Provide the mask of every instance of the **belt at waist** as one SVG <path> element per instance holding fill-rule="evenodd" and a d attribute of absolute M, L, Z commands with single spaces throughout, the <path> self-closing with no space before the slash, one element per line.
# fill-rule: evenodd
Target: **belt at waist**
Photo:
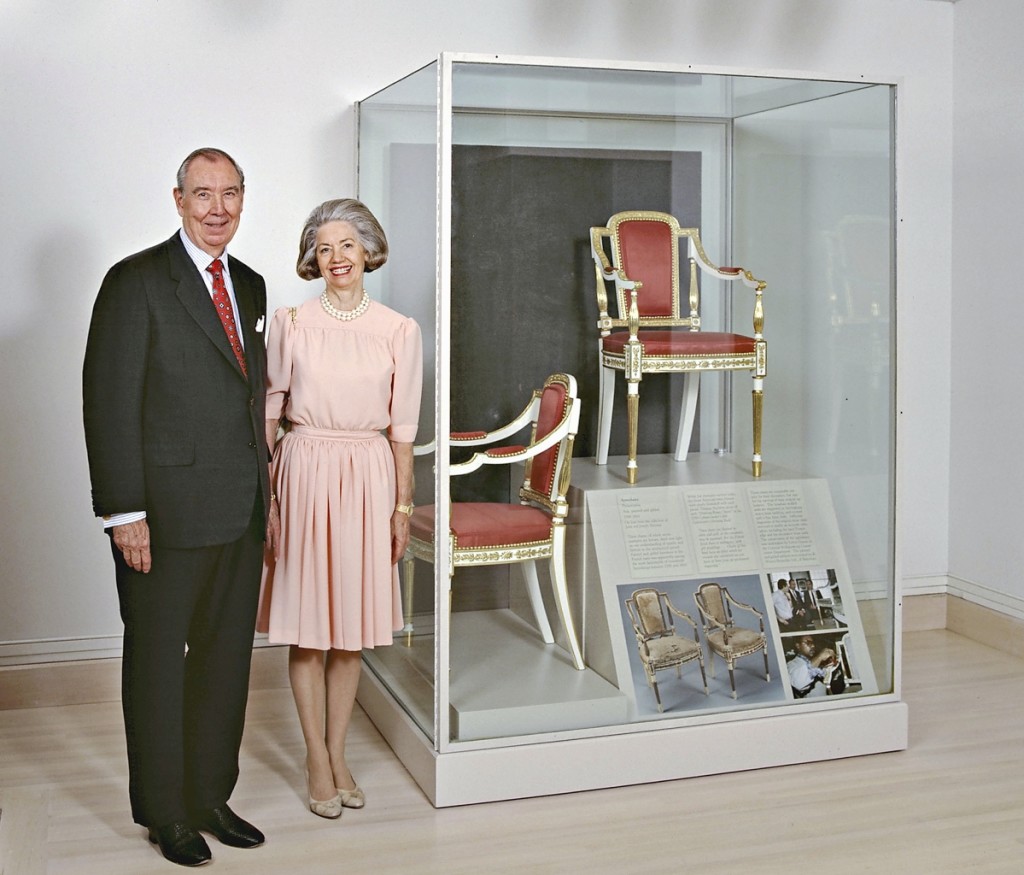
<path fill-rule="evenodd" d="M 293 424 L 290 429 L 290 433 L 299 436 L 320 439 L 347 441 L 363 441 L 384 438 L 380 431 L 372 430 L 340 430 L 320 428 L 310 426 Z"/>

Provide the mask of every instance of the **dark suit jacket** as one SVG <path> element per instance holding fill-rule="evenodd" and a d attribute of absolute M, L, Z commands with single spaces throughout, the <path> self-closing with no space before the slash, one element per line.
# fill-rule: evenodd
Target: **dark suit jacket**
<path fill-rule="evenodd" d="M 93 312 L 83 374 L 84 418 L 95 514 L 99 515 L 146 510 L 153 545 L 187 549 L 231 542 L 244 533 L 258 499 L 266 509 L 269 489 L 265 435 L 265 343 L 266 290 L 263 277 L 229 256 L 229 269 L 238 306 L 236 320 L 245 345 L 248 379 L 241 372 L 202 278 L 176 232 L 168 241 L 131 256 L 111 268 L 104 279 Z"/>

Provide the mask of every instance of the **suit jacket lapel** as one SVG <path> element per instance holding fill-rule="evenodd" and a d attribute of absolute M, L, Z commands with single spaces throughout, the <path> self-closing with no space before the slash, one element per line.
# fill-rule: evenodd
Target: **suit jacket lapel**
<path fill-rule="evenodd" d="M 203 331 L 235 369 L 241 379 L 245 379 L 232 350 L 209 293 L 195 265 L 188 256 L 178 234 L 176 232 L 170 241 L 170 272 L 172 280 L 177 283 L 176 293 L 182 304 Z M 245 334 L 244 339 L 247 349 L 250 341 L 249 334 Z"/>

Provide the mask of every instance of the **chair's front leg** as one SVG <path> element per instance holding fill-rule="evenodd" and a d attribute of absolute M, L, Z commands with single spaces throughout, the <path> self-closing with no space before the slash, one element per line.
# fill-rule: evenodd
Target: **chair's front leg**
<path fill-rule="evenodd" d="M 752 471 L 753 477 L 760 478 L 762 471 L 761 442 L 762 436 L 763 378 L 755 376 L 752 397 L 753 409 L 752 413 L 753 423 L 753 448 Z"/>
<path fill-rule="evenodd" d="M 403 586 L 402 597 L 404 624 L 403 631 L 405 638 L 405 645 L 411 648 L 413 636 L 413 600 L 414 566 L 415 560 L 411 553 L 406 552 L 402 561 L 402 582 Z"/>
<path fill-rule="evenodd" d="M 559 519 L 555 524 L 553 539 L 553 553 L 550 563 L 550 569 L 556 605 L 569 646 L 576 670 L 585 670 L 585 665 L 572 617 L 568 595 L 565 565 L 565 531 L 564 524 Z"/>
<path fill-rule="evenodd" d="M 678 428 L 675 460 L 680 462 L 686 460 L 695 420 L 695 414 L 699 391 L 699 385 L 700 375 L 699 371 L 686 371 L 684 375 L 683 399 Z"/>
<path fill-rule="evenodd" d="M 767 346 L 762 335 L 764 318 L 763 305 L 763 296 L 764 282 L 757 282 L 753 322 L 755 345 L 755 360 L 753 392 L 753 452 L 752 473 L 755 478 L 760 478 L 762 471 L 761 447 L 762 425 L 763 382 L 767 372 Z"/>
<path fill-rule="evenodd" d="M 642 375 L 643 345 L 638 341 L 639 313 L 637 301 L 637 287 L 630 291 L 629 316 L 628 320 L 630 337 L 624 348 L 624 366 L 627 383 L 628 443 L 627 482 L 632 485 L 636 483 L 637 475 L 637 447 L 638 425 L 639 385 Z"/>
<path fill-rule="evenodd" d="M 597 465 L 607 465 L 612 420 L 616 374 L 615 370 L 604 366 L 601 361 L 599 347 L 599 400 L 598 421 L 599 425 L 596 461 Z"/>
<path fill-rule="evenodd" d="M 631 485 L 636 483 L 637 479 L 638 414 L 639 398 L 639 380 L 627 382 L 628 391 L 627 400 L 628 440 L 627 481 Z"/>
<path fill-rule="evenodd" d="M 554 638 L 540 591 L 539 582 L 535 561 L 531 560 L 521 564 L 525 583 L 527 595 L 540 633 L 543 640 L 546 644 L 554 644 Z"/>

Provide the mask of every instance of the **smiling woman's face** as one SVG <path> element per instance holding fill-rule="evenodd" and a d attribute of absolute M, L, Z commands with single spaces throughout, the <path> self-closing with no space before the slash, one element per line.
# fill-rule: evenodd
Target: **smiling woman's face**
<path fill-rule="evenodd" d="M 325 224 L 318 229 L 316 240 L 316 256 L 319 269 L 327 284 L 328 288 L 340 296 L 347 293 L 357 292 L 362 293 L 366 259 L 366 252 L 360 241 L 355 228 L 350 222 L 334 221 Z"/>

